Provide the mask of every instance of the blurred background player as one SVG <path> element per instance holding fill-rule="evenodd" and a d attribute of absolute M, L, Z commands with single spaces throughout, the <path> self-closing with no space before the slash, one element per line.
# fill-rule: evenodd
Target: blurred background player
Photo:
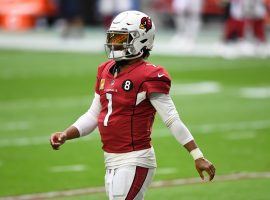
<path fill-rule="evenodd" d="M 144 0 L 146 1 L 141 1 L 141 9 L 145 12 L 152 16 L 151 18 L 155 21 L 155 25 L 159 31 L 159 29 L 164 29 L 171 28 L 172 8 L 172 0 Z"/>
<path fill-rule="evenodd" d="M 253 35 L 257 42 L 263 43 L 266 41 L 265 28 L 266 8 L 265 4 L 263 0 L 231 0 L 227 2 L 227 12 L 230 13 L 226 23 L 225 30 L 225 41 L 233 41 L 242 40 L 246 38 L 246 37 L 250 30 L 253 34 Z"/>
<path fill-rule="evenodd" d="M 245 20 L 244 16 L 244 12 L 243 7 L 244 7 L 243 2 L 243 0 L 228 0 L 223 2 L 227 3 L 226 4 L 227 19 L 225 23 L 225 33 L 224 37 L 226 42 L 243 40 L 244 38 Z"/>
<path fill-rule="evenodd" d="M 59 10 L 61 19 L 63 19 L 62 30 L 62 37 L 67 38 L 71 37 L 72 38 L 79 38 L 83 36 L 84 26 L 83 18 L 82 15 L 83 5 L 83 1 L 81 0 L 59 0 Z"/>
<path fill-rule="evenodd" d="M 261 43 L 265 43 L 266 42 L 265 27 L 265 20 L 267 12 L 266 11 L 266 6 L 264 0 L 247 0 L 243 1 L 244 5 L 243 10 L 244 10 L 244 14 L 246 21 L 246 25 L 247 25 L 246 29 L 251 31 L 255 39 L 255 42 Z"/>
<path fill-rule="evenodd" d="M 107 32 L 107 40 L 105 46 L 109 60 L 99 66 L 94 99 L 88 111 L 77 120 L 74 124 L 64 131 L 52 134 L 50 139 L 52 147 L 56 150 L 68 140 L 87 135 L 90 133 L 98 126 L 103 146 L 106 169 L 105 182 L 107 194 L 110 200 L 142 200 L 146 190 L 152 181 L 156 167 L 156 161 L 154 149 L 151 143 L 151 132 L 156 111 L 160 115 L 163 121 L 180 144 L 186 148 L 193 158 L 195 162 L 195 166 L 202 179 L 204 179 L 203 170 L 209 174 L 209 180 L 213 179 L 215 175 L 215 168 L 212 163 L 205 159 L 202 153 L 196 144 L 193 137 L 180 118 L 173 102 L 169 94 L 171 83 L 170 76 L 164 68 L 145 61 L 149 56 L 153 45 L 155 34 L 155 27 L 150 17 L 141 12 L 135 11 L 127 11 L 116 16 Z"/>
<path fill-rule="evenodd" d="M 225 25 L 225 32 L 224 37 L 225 41 L 228 45 L 229 49 L 226 49 L 230 52 L 234 52 L 233 54 L 229 53 L 233 56 L 240 55 L 257 55 L 261 57 L 267 57 L 268 52 L 267 48 L 266 37 L 266 30 L 265 26 L 267 15 L 266 5 L 264 0 L 230 0 L 226 2 L 226 11 L 228 15 Z"/>
<path fill-rule="evenodd" d="M 157 53 L 162 53 L 182 55 L 214 55 L 226 57 L 225 55 L 229 52 L 233 57 L 242 56 L 248 56 L 265 57 L 270 56 L 270 47 L 267 43 L 267 33 L 270 22 L 270 17 L 265 7 L 266 4 L 270 5 L 270 0 L 162 0 L 114 0 L 110 1 L 102 0 L 19 0 L 14 1 L 4 0 L 0 0 L 0 28 L 9 31 L 19 31 L 14 35 L 15 39 L 8 35 L 8 38 L 3 39 L 2 44 L 14 47 L 23 46 L 25 35 L 20 35 L 20 31 L 28 30 L 29 38 L 37 37 L 37 40 L 31 40 L 27 41 L 28 47 L 35 49 L 39 48 L 52 49 L 68 49 L 71 51 L 99 51 L 103 48 L 102 43 L 102 38 L 99 33 L 108 28 L 113 17 L 125 10 L 140 10 L 150 13 L 155 22 L 161 36 L 157 43 Z M 87 42 L 76 40 L 77 44 L 72 45 L 68 42 L 58 41 L 62 38 L 54 38 L 55 34 L 46 34 L 52 32 L 60 30 L 61 30 L 61 36 L 65 38 L 80 38 L 86 33 L 89 37 L 84 38 Z M 225 12 L 228 16 L 224 26 L 222 17 Z M 221 2 L 226 2 L 226 9 L 221 6 Z M 94 48 L 92 44 L 94 41 L 98 48 Z M 36 32 L 35 29 L 41 27 L 40 32 Z M 5 36 L 6 32 L 0 32 L 1 36 Z M 48 43 L 44 41 L 44 38 L 48 39 Z M 263 49 L 260 53 L 256 49 Z M 49 27 L 45 22 L 49 21 Z M 221 30 L 225 30 L 223 34 Z M 219 40 L 222 36 L 223 40 Z M 42 44 L 37 43 L 38 40 Z M 43 41 L 46 45 L 42 45 Z"/>
<path fill-rule="evenodd" d="M 98 3 L 98 9 L 103 19 L 103 24 L 106 29 L 109 27 L 113 19 L 118 13 L 128 10 L 138 10 L 139 8 L 140 1 L 136 0 L 109 0 L 111 1 L 105 0 L 99 0 Z"/>
<path fill-rule="evenodd" d="M 201 24 L 201 15 L 203 3 L 203 0 L 173 0 L 172 5 L 173 11 L 175 14 L 175 18 L 176 34 L 174 38 L 174 41 L 183 41 L 185 47 L 185 42 L 189 43 L 188 44 L 188 45 L 192 45 L 195 41 L 199 33 Z"/>

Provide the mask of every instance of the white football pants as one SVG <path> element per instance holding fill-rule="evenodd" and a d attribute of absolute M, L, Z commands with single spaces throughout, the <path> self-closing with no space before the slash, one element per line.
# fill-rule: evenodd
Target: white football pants
<path fill-rule="evenodd" d="M 151 169 L 138 166 L 126 166 L 115 169 L 108 169 L 106 170 L 105 181 L 105 186 L 107 195 L 109 198 L 109 200 L 143 200 L 146 190 L 152 181 L 155 172 L 155 168 L 151 168 Z"/>

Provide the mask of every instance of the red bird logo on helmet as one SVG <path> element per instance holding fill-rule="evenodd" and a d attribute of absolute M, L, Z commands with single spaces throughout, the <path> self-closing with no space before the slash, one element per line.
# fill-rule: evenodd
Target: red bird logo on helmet
<path fill-rule="evenodd" d="M 141 19 L 141 23 L 139 28 L 144 30 L 144 28 L 147 33 L 152 27 L 152 20 L 148 17 L 144 17 Z"/>

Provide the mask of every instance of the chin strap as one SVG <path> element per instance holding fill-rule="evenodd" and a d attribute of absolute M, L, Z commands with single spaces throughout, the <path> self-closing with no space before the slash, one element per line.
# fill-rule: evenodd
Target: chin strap
<path fill-rule="evenodd" d="M 116 61 L 127 60 L 131 60 L 141 57 L 143 55 L 143 51 L 141 49 L 140 53 L 135 56 L 129 57 L 125 56 L 118 58 L 112 58 Z"/>

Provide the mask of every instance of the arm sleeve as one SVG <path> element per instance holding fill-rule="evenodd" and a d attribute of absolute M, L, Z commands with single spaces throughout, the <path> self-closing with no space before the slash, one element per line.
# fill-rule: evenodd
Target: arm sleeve
<path fill-rule="evenodd" d="M 98 117 L 101 110 L 100 97 L 96 92 L 95 95 L 95 96 L 91 105 L 87 112 L 80 117 L 72 126 L 76 127 L 77 128 L 79 132 L 81 137 L 87 135 L 93 131 L 94 131 L 98 124 Z"/>
<path fill-rule="evenodd" d="M 162 119 L 165 124 L 170 130 L 170 131 L 174 136 L 179 143 L 183 145 L 184 145 L 193 140 L 195 140 L 194 139 L 190 132 L 183 122 L 181 120 L 173 102 L 169 94 L 156 93 L 152 93 L 150 96 L 150 101 Z"/>

